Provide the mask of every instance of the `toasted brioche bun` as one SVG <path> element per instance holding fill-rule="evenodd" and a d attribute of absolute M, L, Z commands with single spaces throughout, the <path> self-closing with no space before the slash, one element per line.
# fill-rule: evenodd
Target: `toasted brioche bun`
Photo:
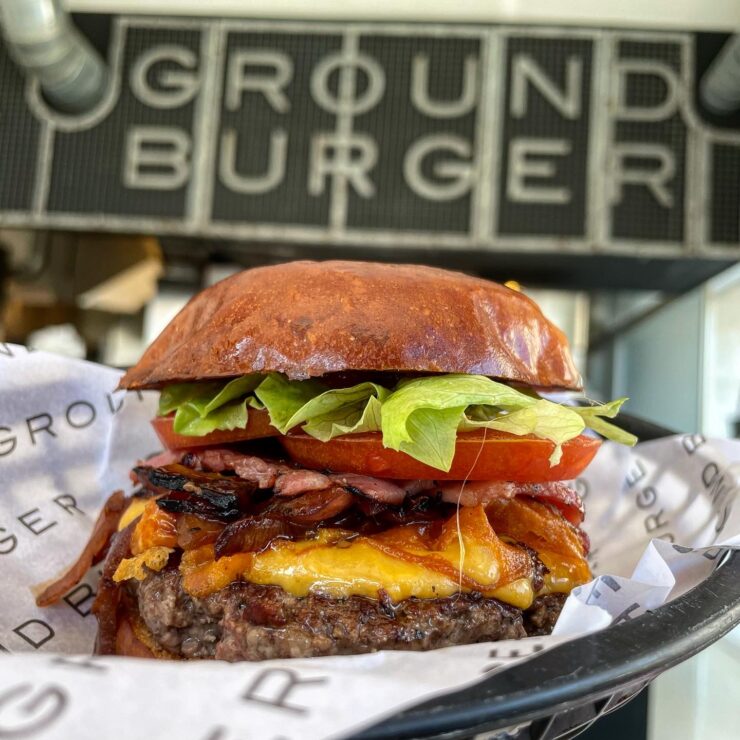
<path fill-rule="evenodd" d="M 248 270 L 225 279 L 196 295 L 148 348 L 139 362 L 125 374 L 119 386 L 129 389 L 160 388 L 168 383 L 232 377 L 255 372 L 280 372 L 295 380 L 349 371 L 477 374 L 543 388 L 579 389 L 582 385 L 563 333 L 545 318 L 538 306 L 523 294 L 489 281 L 432 267 L 339 261 L 316 262 L 302 261 Z"/>

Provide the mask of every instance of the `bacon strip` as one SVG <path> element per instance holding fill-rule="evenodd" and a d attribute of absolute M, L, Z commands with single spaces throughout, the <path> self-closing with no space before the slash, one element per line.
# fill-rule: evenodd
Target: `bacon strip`
<path fill-rule="evenodd" d="M 121 596 L 120 586 L 113 580 L 113 576 L 122 560 L 130 555 L 131 539 L 136 522 L 135 521 L 113 536 L 109 550 L 104 563 L 102 576 L 98 588 L 98 594 L 92 606 L 92 612 L 98 620 L 99 628 L 94 653 L 101 655 L 112 655 L 116 653 L 116 639 L 118 623 L 118 612 Z"/>
<path fill-rule="evenodd" d="M 352 493 L 359 493 L 381 503 L 392 505 L 401 505 L 406 497 L 406 490 L 390 481 L 361 475 L 345 473 L 330 475 L 331 479 L 347 490 Z"/>
<path fill-rule="evenodd" d="M 261 458 L 236 452 L 232 450 L 216 448 L 199 450 L 188 453 L 188 464 L 192 461 L 213 472 L 221 472 L 225 470 L 232 470 L 240 477 L 255 484 L 258 488 L 263 489 L 274 488 L 278 475 L 292 472 L 296 469 L 278 462 L 265 460 Z"/>
<path fill-rule="evenodd" d="M 470 506 L 486 505 L 497 499 L 510 499 L 519 493 L 519 487 L 523 484 L 517 484 L 506 482 L 473 481 L 465 483 L 459 482 L 447 482 L 439 485 L 437 490 L 441 491 L 443 500 L 449 503 Z"/>
<path fill-rule="evenodd" d="M 147 466 L 138 466 L 132 470 L 141 484 L 157 493 L 167 493 L 171 491 L 188 491 L 197 492 L 202 490 L 249 500 L 254 492 L 255 486 L 252 482 L 233 476 L 228 477 L 196 470 L 178 464 L 174 464 L 159 468 L 155 468 Z"/>
<path fill-rule="evenodd" d="M 577 526 L 582 523 L 584 516 L 584 505 L 577 493 L 564 482 L 537 483 L 477 482 L 467 482 L 463 488 L 460 482 L 441 483 L 436 490 L 441 491 L 443 500 L 454 504 L 459 503 L 463 506 L 487 505 L 496 500 L 512 498 L 517 495 L 524 495 L 555 506 L 570 523 Z"/>
<path fill-rule="evenodd" d="M 138 465 L 152 467 L 163 467 L 169 465 L 180 463 L 183 457 L 184 452 L 173 450 L 165 450 L 144 460 L 139 461 Z"/>
<path fill-rule="evenodd" d="M 585 512 L 583 503 L 577 492 L 563 482 L 551 482 L 549 483 L 539 483 L 519 484 L 519 493 L 553 505 L 558 508 L 566 519 L 577 528 L 583 521 Z"/>
<path fill-rule="evenodd" d="M 234 471 L 238 477 L 255 484 L 259 489 L 273 489 L 278 496 L 296 496 L 303 493 L 327 489 L 333 482 L 380 502 L 393 505 L 401 505 L 406 495 L 406 490 L 392 482 L 367 476 L 352 474 L 337 474 L 325 475 L 321 472 L 292 467 L 286 464 L 240 453 L 230 449 L 212 448 L 183 453 L 179 460 L 189 467 L 201 467 L 214 472 Z M 150 460 L 144 464 L 149 466 Z M 410 486 L 416 482 L 408 482 Z"/>
<path fill-rule="evenodd" d="M 315 490 L 322 490 L 331 486 L 331 478 L 323 474 L 316 471 L 306 470 L 292 470 L 277 477 L 273 488 L 276 495 L 292 497 L 307 492 Z"/>
<path fill-rule="evenodd" d="M 287 464 L 242 453 L 226 448 L 209 448 L 190 452 L 174 453 L 185 466 L 216 472 L 232 471 L 241 479 L 263 490 L 272 489 L 276 495 L 291 497 L 329 488 L 333 482 L 355 494 L 361 495 L 381 504 L 396 506 L 402 505 L 407 496 L 413 496 L 431 489 L 441 492 L 443 501 L 464 506 L 486 505 L 497 499 L 509 499 L 516 495 L 525 495 L 555 505 L 569 522 L 578 526 L 583 520 L 583 505 L 577 493 L 563 482 L 541 483 L 522 483 L 475 481 L 466 483 L 461 490 L 462 482 L 406 481 L 392 481 L 362 475 L 337 473 L 327 474 L 312 470 L 297 468 Z M 149 467 L 160 458 L 152 458 L 143 464 Z M 192 475 L 198 474 L 191 470 Z"/>
<path fill-rule="evenodd" d="M 44 607 L 52 605 L 60 601 L 65 594 L 80 582 L 90 568 L 101 559 L 108 545 L 110 539 L 116 531 L 122 513 L 129 501 L 120 490 L 113 493 L 107 500 L 95 523 L 89 540 L 75 563 L 60 577 L 50 584 L 37 596 L 36 601 L 37 606 Z"/>

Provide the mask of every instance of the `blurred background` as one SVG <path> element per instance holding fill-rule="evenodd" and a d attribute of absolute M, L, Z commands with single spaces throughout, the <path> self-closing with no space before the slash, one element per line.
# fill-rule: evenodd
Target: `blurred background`
<path fill-rule="evenodd" d="M 569 337 L 590 398 L 631 397 L 627 411 L 672 430 L 725 437 L 740 437 L 740 35 L 740 4 L 735 0 L 626 0 L 622 3 L 535 0 L 317 1 L 167 0 L 4 0 L 0 6 L 0 93 L 0 339 L 122 367 L 131 364 L 194 292 L 243 268 L 295 259 L 368 259 L 435 264 L 507 282 L 533 297 Z M 730 719 L 740 699 L 740 639 L 737 634 L 659 679 L 645 696 L 591 729 L 593 737 L 707 738 L 734 737 Z M 721 691 L 707 688 L 727 674 Z"/>

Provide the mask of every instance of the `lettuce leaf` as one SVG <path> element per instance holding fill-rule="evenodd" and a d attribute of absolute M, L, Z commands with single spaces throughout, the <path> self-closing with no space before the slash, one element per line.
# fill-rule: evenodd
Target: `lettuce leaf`
<path fill-rule="evenodd" d="M 204 382 L 202 383 L 185 383 L 168 385 L 162 389 L 159 401 L 158 414 L 163 416 L 175 411 L 181 406 L 185 405 L 192 399 L 204 398 L 208 399 L 219 392 L 223 385 L 222 383 L 212 382 Z"/>
<path fill-rule="evenodd" d="M 401 382 L 382 405 L 382 420 L 383 442 L 385 447 L 405 452 L 416 459 L 446 472 L 451 468 L 455 445 L 455 439 L 458 428 L 467 426 L 468 420 L 465 413 L 468 407 L 492 407 L 497 411 L 501 409 L 517 410 L 537 403 L 537 399 L 483 376 L 452 374 L 440 376 L 430 376 Z"/>
<path fill-rule="evenodd" d="M 381 399 L 376 396 L 370 396 L 366 399 L 354 404 L 337 408 L 333 411 L 310 419 L 303 427 L 304 431 L 322 441 L 327 441 L 341 435 L 354 433 L 378 431 L 381 429 Z"/>
<path fill-rule="evenodd" d="M 468 422 L 474 426 L 481 426 L 521 436 L 531 434 L 554 443 L 555 447 L 549 459 L 551 465 L 559 464 L 562 454 L 562 444 L 580 435 L 586 426 L 583 419 L 569 407 L 560 405 L 541 398 L 532 405 L 484 422 Z"/>
<path fill-rule="evenodd" d="M 190 436 L 203 436 L 217 430 L 230 430 L 246 427 L 248 419 L 247 405 L 245 400 L 224 404 L 203 417 L 189 405 L 182 406 L 176 412 L 173 427 L 174 431 L 178 434 Z"/>
<path fill-rule="evenodd" d="M 626 399 L 618 399 L 607 404 L 584 407 L 566 406 L 541 398 L 528 388 L 522 391 L 483 376 L 455 374 L 431 376 L 402 381 L 391 391 L 375 383 L 365 382 L 346 388 L 328 388 L 317 380 L 291 381 L 279 374 L 262 375 L 253 374 L 224 383 L 213 382 L 178 384 L 164 388 L 160 400 L 160 414 L 175 412 L 175 432 L 199 437 L 217 429 L 232 429 L 246 427 L 249 406 L 268 410 L 272 425 L 284 434 L 297 427 L 320 440 L 328 441 L 340 435 L 381 430 L 384 447 L 400 451 L 439 470 L 449 471 L 453 461 L 457 432 L 488 428 L 519 435 L 532 434 L 555 443 L 550 465 L 559 463 L 563 444 L 579 435 L 587 427 L 612 440 L 632 446 L 637 439 L 606 420 L 615 417 Z"/>
<path fill-rule="evenodd" d="M 213 382 L 177 384 L 165 387 L 160 395 L 159 414 L 164 415 L 175 411 L 173 428 L 176 433 L 191 436 L 203 436 L 216 430 L 230 430 L 246 427 L 248 419 L 247 400 L 237 400 L 252 392 L 261 381 L 263 376 L 256 374 L 249 374 L 225 383 Z"/>
<path fill-rule="evenodd" d="M 269 414 L 272 425 L 284 434 L 295 425 L 290 424 L 291 419 L 311 400 L 322 393 L 325 389 L 324 385 L 314 380 L 296 381 L 290 381 L 285 377 L 275 373 L 267 376 L 255 390 L 255 396 L 263 405 Z"/>
<path fill-rule="evenodd" d="M 638 440 L 636 436 L 621 429 L 617 426 L 606 421 L 600 417 L 615 418 L 623 404 L 629 399 L 621 398 L 605 404 L 597 404 L 585 407 L 573 407 L 574 411 L 582 417 L 589 428 L 608 439 L 623 445 L 634 446 Z"/>
<path fill-rule="evenodd" d="M 272 424 L 284 434 L 291 429 L 303 425 L 303 430 L 322 441 L 327 441 L 342 434 L 364 431 L 380 431 L 380 407 L 390 391 L 374 383 L 366 382 L 347 388 L 329 389 L 315 381 L 290 382 L 281 376 L 275 375 L 267 378 L 256 390 L 256 395 L 264 404 L 270 415 Z"/>
<path fill-rule="evenodd" d="M 444 409 L 419 408 L 409 415 L 404 425 L 404 434 L 397 443 L 387 444 L 385 440 L 386 429 L 391 430 L 400 425 L 392 423 L 392 418 L 383 407 L 383 420 L 388 419 L 388 423 L 383 424 L 384 446 L 401 451 L 426 464 L 446 472 L 450 470 L 454 456 L 458 428 L 466 407 L 458 406 Z"/>
<path fill-rule="evenodd" d="M 521 436 L 530 434 L 552 441 L 555 446 L 548 462 L 554 466 L 561 460 L 563 443 L 580 435 L 587 426 L 612 440 L 631 445 L 637 441 L 635 437 L 605 421 L 601 417 L 614 418 L 625 399 L 620 399 L 607 404 L 582 408 L 561 405 L 539 397 L 531 392 L 523 392 L 483 376 L 465 375 L 445 375 L 420 378 L 401 383 L 382 405 L 382 421 L 383 441 L 386 447 L 402 451 L 427 464 L 447 472 L 451 468 L 457 432 L 485 427 Z"/>

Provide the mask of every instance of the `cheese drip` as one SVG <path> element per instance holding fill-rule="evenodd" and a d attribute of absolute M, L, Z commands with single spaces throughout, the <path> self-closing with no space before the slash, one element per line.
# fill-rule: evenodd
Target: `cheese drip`
<path fill-rule="evenodd" d="M 339 599 L 357 595 L 376 600 L 382 590 L 394 603 L 413 597 L 427 599 L 449 597 L 460 591 L 476 592 L 526 610 L 537 595 L 554 592 L 566 593 L 591 578 L 579 539 L 557 513 L 532 501 L 514 501 L 487 512 L 481 506 L 461 508 L 459 522 L 464 554 L 462 560 L 455 516 L 443 524 L 440 533 L 432 536 L 432 526 L 406 524 L 368 537 L 336 528 L 321 528 L 315 538 L 301 541 L 276 540 L 260 553 L 238 553 L 215 560 L 213 545 L 207 544 L 184 551 L 180 567 L 186 592 L 201 599 L 239 580 L 279 587 L 298 598 L 313 593 Z M 144 554 L 148 548 L 175 546 L 174 517 L 162 511 L 150 500 L 133 532 L 134 555 Z M 534 593 L 532 560 L 520 542 L 534 548 L 550 571 L 546 576 L 544 588 Z M 533 530 L 526 526 L 529 516 Z"/>

